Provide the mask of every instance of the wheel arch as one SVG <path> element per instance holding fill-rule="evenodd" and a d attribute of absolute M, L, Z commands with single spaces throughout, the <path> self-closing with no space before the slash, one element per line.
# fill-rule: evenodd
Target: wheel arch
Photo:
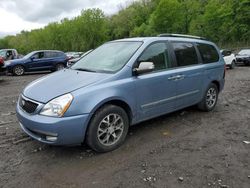
<path fill-rule="evenodd" d="M 14 69 L 16 66 L 20 66 L 24 68 L 24 72 L 27 72 L 27 67 L 23 64 L 19 64 L 21 63 L 17 64 L 14 64 L 11 68 L 11 73 L 14 73 Z"/>
<path fill-rule="evenodd" d="M 83 141 L 84 143 L 86 140 L 86 135 L 88 131 L 89 127 L 90 124 L 96 112 L 100 109 L 106 105 L 115 105 L 121 107 L 123 109 L 124 109 L 128 116 L 129 121 L 129 125 L 131 125 L 132 121 L 132 116 L 133 118 L 132 111 L 132 110 L 130 106 L 123 100 L 119 99 L 116 99 L 112 98 L 114 99 L 109 99 L 101 102 L 97 105 L 95 107 L 91 112 L 90 114 L 92 115 L 88 118 L 87 125 L 85 135 Z"/>
<path fill-rule="evenodd" d="M 97 105 L 96 106 L 92 111 L 91 114 L 92 114 L 88 123 L 88 126 L 92 118 L 96 112 L 97 111 L 101 108 L 106 105 L 115 105 L 120 107 L 125 110 L 125 111 L 127 114 L 129 119 L 129 123 L 133 122 L 132 121 L 133 113 L 132 115 L 132 110 L 128 103 L 127 103 L 123 100 L 122 99 L 118 99 L 112 98 L 113 99 L 109 99 L 101 102 Z"/>
<path fill-rule="evenodd" d="M 219 92 L 221 88 L 220 85 L 219 81 L 215 80 L 214 79 L 211 83 L 215 84 L 217 87 L 217 88 Z"/>

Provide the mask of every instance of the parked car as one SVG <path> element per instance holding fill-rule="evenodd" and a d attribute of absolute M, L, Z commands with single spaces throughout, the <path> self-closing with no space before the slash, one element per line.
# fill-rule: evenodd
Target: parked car
<path fill-rule="evenodd" d="M 236 56 L 237 62 L 242 62 L 246 65 L 250 65 L 250 49 L 242 49 Z"/>
<path fill-rule="evenodd" d="M 0 58 L 1 56 L 4 60 L 5 61 L 11 60 L 19 58 L 18 53 L 16 49 L 1 49 L 0 52 Z"/>
<path fill-rule="evenodd" d="M 82 52 L 66 52 L 65 54 L 67 55 L 68 59 L 71 59 L 78 58 L 84 53 Z"/>
<path fill-rule="evenodd" d="M 70 145 L 79 144 L 85 141 L 92 149 L 98 152 L 106 152 L 118 148 L 125 140 L 129 126 L 168 113 L 196 104 L 202 111 L 210 111 L 215 108 L 219 92 L 224 88 L 225 66 L 223 58 L 217 46 L 213 43 L 198 37 L 182 35 L 162 35 L 158 37 L 132 38 L 113 41 L 104 44 L 91 52 L 69 68 L 34 81 L 23 90 L 19 98 L 16 110 L 18 119 L 24 132 L 40 142 L 56 145 Z"/>
<path fill-rule="evenodd" d="M 22 58 L 20 59 L 12 60 L 5 62 L 4 68 L 8 71 L 6 72 L 12 73 L 19 76 L 24 74 L 25 72 L 42 71 L 49 70 L 53 71 L 60 70 L 66 67 L 68 57 L 61 51 L 49 50 L 42 50 L 40 51 L 34 51 L 28 54 Z"/>
<path fill-rule="evenodd" d="M 67 67 L 69 67 L 76 63 L 78 61 L 85 56 L 91 52 L 93 50 L 90 50 L 84 53 L 79 57 L 77 58 L 69 59 L 67 63 Z"/>
<path fill-rule="evenodd" d="M 0 56 L 0 72 L 1 72 L 4 65 L 4 58 Z"/>
<path fill-rule="evenodd" d="M 232 53 L 232 51 L 224 49 L 225 50 L 221 50 L 221 53 L 226 64 L 226 66 L 232 69 L 234 69 L 236 64 L 236 58 L 234 53 Z"/>

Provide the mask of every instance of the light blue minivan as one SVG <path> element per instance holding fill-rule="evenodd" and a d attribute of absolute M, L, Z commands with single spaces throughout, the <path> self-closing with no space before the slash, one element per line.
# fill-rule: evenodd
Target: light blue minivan
<path fill-rule="evenodd" d="M 117 40 L 105 43 L 81 59 L 71 67 L 43 77 L 31 83 L 24 89 L 19 98 L 16 110 L 22 129 L 33 138 L 44 143 L 58 145 L 73 145 L 85 142 L 94 150 L 100 152 L 106 152 L 118 148 L 124 141 L 130 126 L 149 119 L 193 105 L 204 111 L 210 111 L 214 109 L 217 102 L 219 92 L 224 88 L 225 64 L 217 46 L 213 43 L 199 37 L 173 34 L 163 34 L 156 37 L 132 38 Z"/>

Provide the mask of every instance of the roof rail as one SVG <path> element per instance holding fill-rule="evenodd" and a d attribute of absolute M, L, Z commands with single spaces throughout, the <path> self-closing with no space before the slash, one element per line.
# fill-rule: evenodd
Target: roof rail
<path fill-rule="evenodd" d="M 173 34 L 166 33 L 162 34 L 159 34 L 158 37 L 176 37 L 191 38 L 195 39 L 208 40 L 204 37 L 202 37 L 190 35 L 178 34 Z"/>

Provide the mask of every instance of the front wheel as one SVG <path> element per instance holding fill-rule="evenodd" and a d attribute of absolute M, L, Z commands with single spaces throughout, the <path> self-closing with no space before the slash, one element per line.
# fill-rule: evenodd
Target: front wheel
<path fill-rule="evenodd" d="M 215 108 L 218 98 L 218 90 L 217 86 L 213 83 L 210 83 L 210 84 L 207 90 L 206 91 L 205 95 L 202 100 L 198 105 L 198 108 L 203 111 L 208 111 L 206 112 L 213 110 Z"/>
<path fill-rule="evenodd" d="M 114 150 L 118 148 L 124 141 L 126 137 L 128 130 L 129 125 L 129 121 L 127 113 L 120 107 L 113 105 L 106 105 L 97 111 L 91 121 L 87 132 L 86 142 L 92 149 L 98 152 L 106 152 Z"/>
<path fill-rule="evenodd" d="M 26 72 L 25 71 L 24 67 L 20 65 L 15 65 L 17 66 L 14 66 L 13 70 L 13 74 L 17 76 L 21 76 L 22 75 Z"/>

